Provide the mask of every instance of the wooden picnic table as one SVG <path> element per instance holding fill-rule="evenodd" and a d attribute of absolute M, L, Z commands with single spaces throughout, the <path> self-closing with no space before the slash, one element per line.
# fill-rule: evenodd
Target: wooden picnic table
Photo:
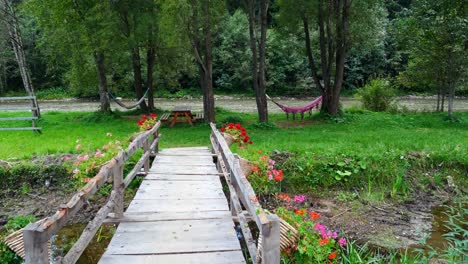
<path fill-rule="evenodd" d="M 189 106 L 175 106 L 171 114 L 172 118 L 170 121 L 170 127 L 172 127 L 176 124 L 174 123 L 179 123 L 188 122 L 192 127 L 193 125 L 193 115 Z M 179 118 L 177 117 L 182 117 L 184 118 Z"/>

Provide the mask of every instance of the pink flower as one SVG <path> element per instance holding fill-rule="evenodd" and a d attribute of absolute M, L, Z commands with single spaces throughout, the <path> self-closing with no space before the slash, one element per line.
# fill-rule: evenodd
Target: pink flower
<path fill-rule="evenodd" d="M 269 164 L 274 165 L 275 163 L 275 161 L 271 159 L 269 160 Z"/>
<path fill-rule="evenodd" d="M 121 143 L 121 142 L 117 140 L 118 141 L 115 141 L 116 146 L 117 145 L 120 145 Z"/>
<path fill-rule="evenodd" d="M 85 161 L 89 159 L 89 155 L 85 155 L 83 158 L 84 162 Z"/>
<path fill-rule="evenodd" d="M 71 159 L 69 156 L 64 156 L 63 159 L 65 161 L 67 161 Z"/>
<path fill-rule="evenodd" d="M 305 195 L 295 195 L 294 198 L 294 202 L 304 203 L 302 202 L 304 202 L 306 198 Z"/>
<path fill-rule="evenodd" d="M 120 146 L 118 146 L 117 149 L 121 150 L 124 149 Z"/>
<path fill-rule="evenodd" d="M 109 147 L 108 145 L 104 145 L 102 148 L 106 150 L 110 148 Z"/>
<path fill-rule="evenodd" d="M 75 147 L 76 150 L 79 150 L 81 148 L 81 144 L 77 144 Z"/>
<path fill-rule="evenodd" d="M 272 167 L 271 165 L 267 167 L 268 170 L 272 170 L 273 169 L 273 165 Z"/>
<path fill-rule="evenodd" d="M 347 242 L 345 238 L 343 237 L 339 239 L 338 242 L 338 243 L 341 247 L 346 246 Z"/>
<path fill-rule="evenodd" d="M 106 135 L 109 137 L 112 137 L 112 133 L 108 132 Z"/>
<path fill-rule="evenodd" d="M 87 183 L 92 179 L 88 178 L 85 178 L 84 177 L 83 182 Z"/>
<path fill-rule="evenodd" d="M 81 171 L 77 168 L 76 168 L 73 170 L 73 174 L 77 174 Z"/>
<path fill-rule="evenodd" d="M 98 149 L 95 153 L 94 157 L 98 158 L 101 157 L 102 157 L 102 152 Z"/>

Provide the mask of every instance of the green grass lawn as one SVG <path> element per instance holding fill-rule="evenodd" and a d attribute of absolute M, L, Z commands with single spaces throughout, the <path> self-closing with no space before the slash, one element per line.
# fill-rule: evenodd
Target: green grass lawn
<path fill-rule="evenodd" d="M 242 156 L 255 160 L 259 156 L 258 151 L 269 154 L 276 150 L 296 153 L 296 163 L 287 165 L 284 169 L 297 178 L 296 185 L 293 180 L 290 184 L 300 186 L 304 181 L 302 174 L 308 174 L 306 182 L 311 185 L 330 186 L 336 183 L 332 177 L 327 177 L 341 160 L 350 159 L 357 161 L 365 160 L 371 168 L 350 178 L 349 182 L 337 182 L 341 185 L 350 187 L 365 184 L 372 175 L 377 185 L 383 187 L 395 181 L 404 166 L 411 161 L 406 158 L 409 153 L 418 153 L 431 163 L 423 165 L 431 167 L 437 162 L 456 165 L 455 175 L 465 175 L 468 164 L 468 122 L 468 113 L 458 113 L 461 122 L 455 123 L 442 121 L 444 114 L 422 113 L 398 114 L 364 112 L 356 111 L 347 113 L 344 118 L 325 120 L 317 116 L 301 121 L 286 120 L 285 116 L 278 114 L 269 116 L 274 126 L 262 126 L 257 123 L 256 115 L 235 113 L 219 110 L 216 118 L 221 122 L 232 120 L 240 120 L 247 130 L 254 144 L 243 150 L 232 148 Z M 138 131 L 137 125 L 138 115 L 127 113 L 119 113 L 111 115 L 104 115 L 96 113 L 71 113 L 49 112 L 44 114 L 39 123 L 43 130 L 42 135 L 28 131 L 0 131 L 0 159 L 28 159 L 34 156 L 76 152 L 75 147 L 79 139 L 83 149 L 93 150 L 102 146 L 110 140 L 106 133 L 113 133 L 113 140 L 128 142 L 129 136 Z M 160 148 L 170 147 L 209 145 L 210 127 L 206 124 L 201 124 L 191 127 L 187 124 L 179 124 L 171 129 L 165 124 L 161 130 L 162 136 Z M 13 115 L 4 113 L 0 116 Z M 2 126 L 8 125 L 3 121 Z"/>
<path fill-rule="evenodd" d="M 250 148 L 268 151 L 276 149 L 294 152 L 308 152 L 316 154 L 355 154 L 380 155 L 387 152 L 404 153 L 410 151 L 425 151 L 449 156 L 459 161 L 468 162 L 468 126 L 466 122 L 455 123 L 443 122 L 441 114 L 417 114 L 399 115 L 383 113 L 367 113 L 349 114 L 337 123 L 318 119 L 306 119 L 306 121 L 287 121 L 284 115 L 271 115 L 270 119 L 277 127 L 261 127 L 256 125 L 256 115 L 222 112 L 216 116 L 220 122 L 239 116 L 255 143 Z M 130 135 L 138 131 L 137 124 L 137 116 L 115 115 L 107 116 L 94 113 L 72 113 L 50 112 L 44 114 L 39 124 L 42 128 L 43 133 L 39 134 L 28 131 L 0 131 L 0 159 L 27 158 L 36 155 L 42 155 L 73 152 L 78 138 L 85 147 L 96 148 L 104 144 L 109 140 L 105 135 L 110 131 L 115 139 L 127 141 Z M 201 124 L 191 127 L 186 124 L 179 124 L 172 128 L 162 127 L 161 147 L 209 145 L 209 125 Z M 2 122 L 1 127 L 13 126 L 18 124 Z M 459 113 L 463 120 L 468 119 L 468 113 Z M 4 113 L 0 116 L 13 116 Z M 29 121 L 22 125 L 29 126 Z"/>

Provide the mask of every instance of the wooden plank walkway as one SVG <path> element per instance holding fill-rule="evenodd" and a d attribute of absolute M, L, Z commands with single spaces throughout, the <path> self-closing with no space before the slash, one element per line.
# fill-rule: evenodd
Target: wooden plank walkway
<path fill-rule="evenodd" d="M 232 218 L 213 158 L 208 148 L 203 147 L 193 148 L 175 148 L 162 150 L 155 159 L 149 173 L 143 181 L 133 200 L 126 211 L 105 253 L 99 263 L 103 264 L 156 263 L 168 263 L 172 264 L 187 263 L 199 264 L 204 263 L 220 264 L 229 263 L 245 263 Z"/>

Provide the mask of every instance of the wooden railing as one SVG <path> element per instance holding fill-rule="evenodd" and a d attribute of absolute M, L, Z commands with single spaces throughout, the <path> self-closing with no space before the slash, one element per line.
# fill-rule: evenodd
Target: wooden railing
<path fill-rule="evenodd" d="M 35 96 L 25 96 L 21 97 L 0 97 L 0 107 L 0 111 L 31 111 L 33 116 L 27 117 L 23 116 L 17 117 L 8 117 L 0 118 L 0 121 L 13 121 L 28 120 L 32 121 L 32 127 L 0 127 L 0 131 L 11 130 L 30 130 L 34 131 L 41 132 L 41 128 L 37 127 L 36 123 L 40 116 L 40 112 L 38 106 L 37 101 Z M 19 101 L 22 100 L 31 100 L 31 106 L 27 107 L 23 106 L 22 108 L 2 108 L 1 102 L 14 101 Z"/>
<path fill-rule="evenodd" d="M 152 129 L 139 134 L 129 145 L 125 150 L 120 152 L 109 162 L 101 168 L 97 175 L 90 180 L 82 189 L 71 198 L 67 204 L 61 206 L 56 213 L 52 216 L 31 224 L 26 227 L 23 232 L 23 236 L 26 258 L 25 257 L 26 264 L 44 264 L 49 263 L 48 244 L 50 238 L 60 230 L 67 222 L 71 218 L 77 213 L 94 193 L 107 182 L 113 182 L 113 189 L 110 194 L 108 201 L 97 213 L 92 221 L 89 222 L 80 237 L 66 255 L 54 263 L 75 263 L 79 258 L 100 227 L 107 217 L 122 218 L 124 206 L 123 202 L 124 192 L 126 188 L 135 177 L 144 167 L 144 172 L 148 173 L 150 166 L 150 156 L 157 153 L 160 136 L 159 132 L 160 122 L 158 121 Z M 123 174 L 123 169 L 126 161 L 140 148 L 143 149 L 143 154 L 132 170 L 127 175 L 124 179 Z"/>
<path fill-rule="evenodd" d="M 247 244 L 248 251 L 253 262 L 254 263 L 275 264 L 280 263 L 280 222 L 278 216 L 267 213 L 263 210 L 252 187 L 246 178 L 240 166 L 239 157 L 231 152 L 224 138 L 216 128 L 215 124 L 211 123 L 212 132 L 210 138 L 214 153 L 217 154 L 217 163 L 218 171 L 223 174 L 229 187 L 230 195 L 230 205 L 232 216 L 238 221 Z M 260 232 L 258 240 L 262 242 L 257 246 L 248 225 L 249 220 L 254 220 Z"/>

